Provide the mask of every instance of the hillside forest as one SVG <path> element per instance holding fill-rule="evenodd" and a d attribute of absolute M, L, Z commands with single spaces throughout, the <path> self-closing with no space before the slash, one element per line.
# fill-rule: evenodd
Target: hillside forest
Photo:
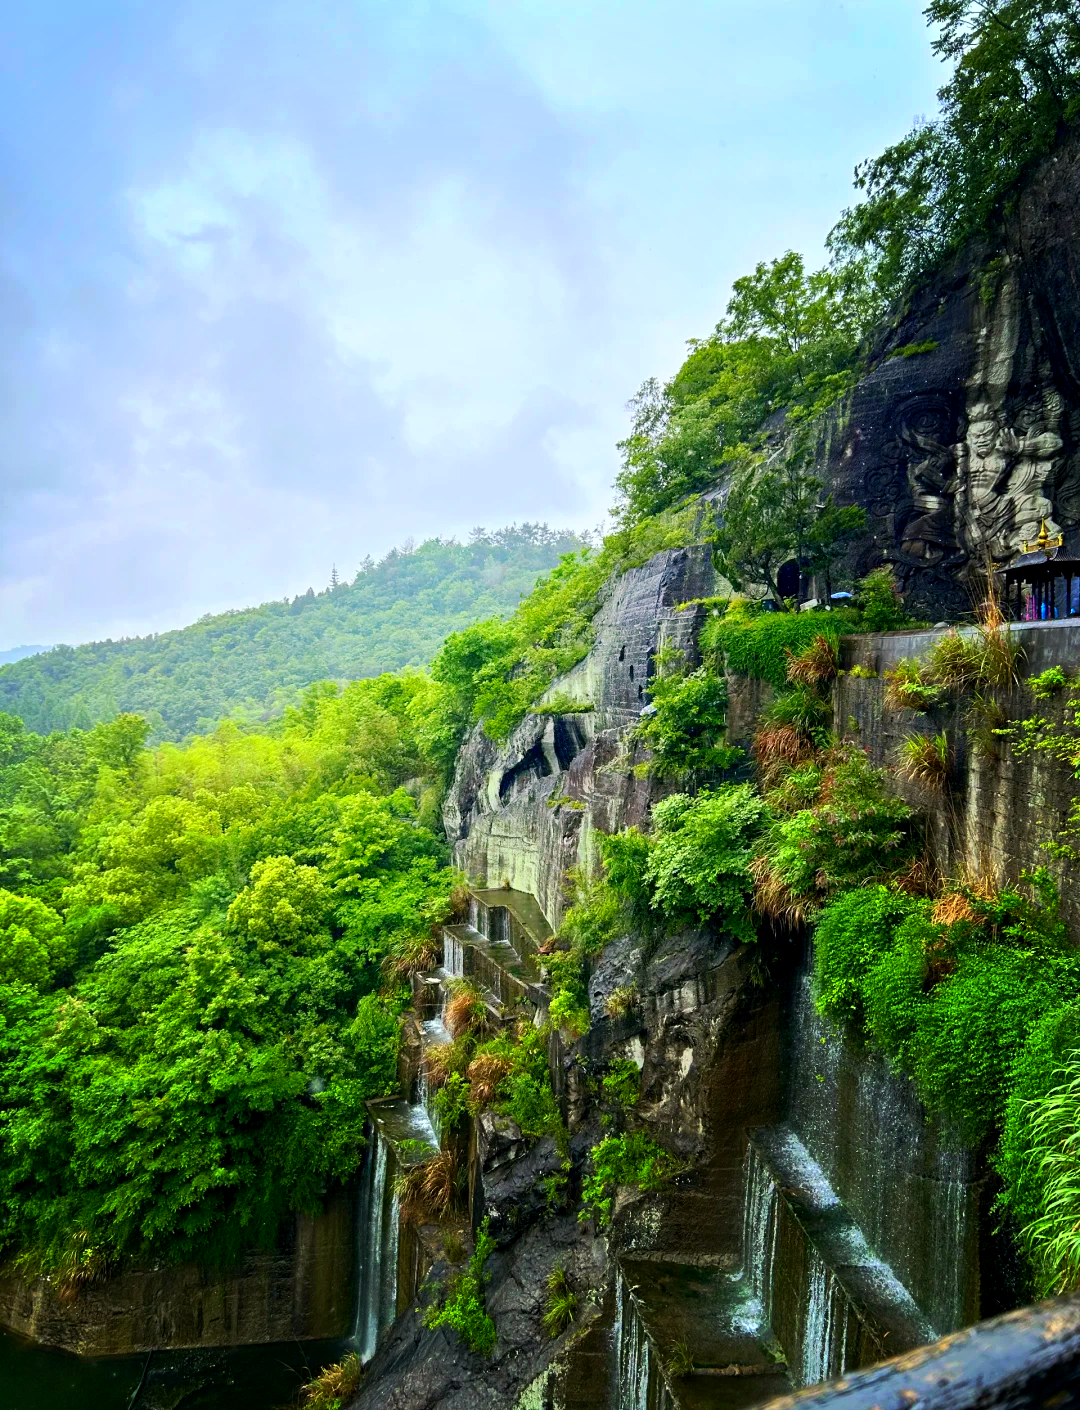
<path fill-rule="evenodd" d="M 432 929 L 461 903 L 439 816 L 459 746 L 472 729 L 502 740 L 527 713 L 569 710 L 556 681 L 589 652 L 597 611 L 616 578 L 662 549 L 708 543 L 729 588 L 709 604 L 698 663 L 663 658 L 634 738 L 646 768 L 671 786 L 646 826 L 600 838 L 597 872 L 580 877 L 551 962 L 552 1021 L 573 1038 L 589 1024 L 584 983 L 592 957 L 629 928 L 649 939 L 702 923 L 760 950 L 762 983 L 784 958 L 768 938 L 784 926 L 814 933 L 819 1008 L 912 1077 L 926 1105 L 994 1159 L 1002 1208 L 1040 1291 L 1080 1286 L 1080 1195 L 1068 1156 L 1080 1125 L 1080 957 L 1044 871 L 1004 888 L 926 868 L 922 819 L 830 715 L 839 634 L 911 625 L 887 568 L 850 585 L 850 605 L 829 614 L 793 612 L 777 570 L 792 557 L 836 574 L 862 511 L 824 499 L 803 433 L 869 363 L 881 319 L 976 232 L 989 245 L 1018 184 L 1067 129 L 1080 106 L 1079 30 L 1071 7 L 1051 0 L 935 1 L 927 9 L 938 52 L 955 63 L 936 119 L 858 170 L 859 199 L 835 227 L 830 265 L 814 272 L 790 252 L 737 280 L 725 315 L 667 382 L 649 381 L 632 401 L 613 532 L 596 548 L 534 527 L 392 555 L 330 592 L 216 618 L 159 638 L 56 651 L 0 671 L 0 1251 L 77 1284 L 128 1258 L 232 1260 L 244 1246 L 268 1243 L 290 1209 L 315 1209 L 333 1184 L 354 1179 L 363 1155 L 364 1099 L 391 1089 L 409 975 L 432 964 Z M 1020 681 L 1022 663 L 988 600 L 970 633 L 889 683 L 894 706 L 918 710 Z M 630 1092 L 613 1129 L 590 1153 L 585 1194 L 601 1221 L 617 1184 L 660 1178 L 665 1156 L 637 1135 Z M 468 1077 L 477 1052 L 465 1043 L 444 1058 L 462 1103 L 552 1103 L 543 1074 L 502 1053 L 498 1079 L 483 1090 Z M 776 690 L 747 758 L 725 741 L 728 675 L 767 680 Z M 902 766 L 931 785 L 942 767 L 921 735 Z M 1035 719 L 1041 692 L 1064 692 L 1080 712 L 1076 685 L 1065 679 L 1027 681 Z M 1046 743 L 1067 769 L 1080 767 L 1076 729 Z"/>

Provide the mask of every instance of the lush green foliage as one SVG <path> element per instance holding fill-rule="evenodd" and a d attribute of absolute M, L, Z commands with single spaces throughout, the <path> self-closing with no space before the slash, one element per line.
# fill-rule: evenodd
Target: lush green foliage
<path fill-rule="evenodd" d="M 432 1328 L 444 1325 L 451 1327 L 472 1350 L 482 1355 L 489 1355 L 494 1351 L 497 1339 L 497 1328 L 486 1309 L 484 1292 L 487 1275 L 485 1265 L 496 1246 L 486 1218 L 477 1234 L 474 1252 L 466 1269 L 453 1278 L 444 1303 L 429 1308 L 425 1316 L 425 1325 Z"/>
<path fill-rule="evenodd" d="M 365 1098 L 385 1092 L 394 1082 L 398 1040 L 397 999 L 378 997 L 383 961 L 394 948 L 413 942 L 447 911 L 451 879 L 441 842 L 418 822 L 416 802 L 395 784 L 414 773 L 418 757 L 408 709 L 427 683 L 389 678 L 312 691 L 271 736 L 226 724 L 187 745 L 144 749 L 145 723 L 131 717 L 43 739 L 4 716 L 0 782 L 0 1084 L 0 1244 L 62 1273 L 96 1268 L 121 1255 L 227 1260 L 251 1243 L 268 1240 L 288 1209 L 315 1209 L 328 1186 L 351 1177 L 361 1156 Z"/>
<path fill-rule="evenodd" d="M 651 906 L 662 913 L 671 927 L 709 922 L 722 933 L 744 943 L 757 939 L 748 904 L 751 891 L 750 867 L 756 842 L 764 829 L 768 811 L 752 784 L 739 784 L 702 792 L 694 798 L 677 793 L 653 805 L 654 831 L 645 878 L 651 889 Z"/>
<path fill-rule="evenodd" d="M 895 872 L 917 849 L 918 837 L 912 825 L 912 809 L 889 791 L 884 771 L 872 767 L 861 749 L 844 745 L 795 771 L 787 789 L 769 795 L 774 806 L 785 805 L 770 829 L 763 852 L 770 881 L 787 897 L 810 909 L 835 892 Z"/>
<path fill-rule="evenodd" d="M 728 770 L 742 755 L 742 751 L 722 743 L 726 722 L 727 688 L 722 677 L 702 667 L 691 673 L 675 670 L 654 678 L 650 685 L 651 708 L 642 714 L 635 736 L 652 752 L 649 771 L 659 778 L 686 777 L 698 781 Z"/>
<path fill-rule="evenodd" d="M 641 1132 L 606 1136 L 590 1153 L 591 1171 L 583 1183 L 581 1219 L 594 1215 L 605 1228 L 609 1223 L 619 1186 L 632 1186 L 643 1191 L 654 1191 L 666 1185 L 681 1168 L 677 1159 Z"/>
<path fill-rule="evenodd" d="M 855 628 L 854 614 L 842 609 L 829 613 L 774 613 L 761 611 L 759 607 L 742 599 L 734 599 L 723 614 L 712 615 L 701 630 L 700 645 L 715 669 L 738 675 L 767 681 L 778 689 L 786 689 L 788 668 L 792 656 L 797 656 L 812 644 L 816 636 L 822 635 L 836 644 L 842 633 Z"/>
<path fill-rule="evenodd" d="M 971 236 L 987 237 L 1020 179 L 1057 142 L 1064 126 L 1080 109 L 1080 23 L 1072 0 L 931 0 L 924 14 L 937 31 L 932 47 L 941 58 L 956 62 L 952 76 L 939 92 L 941 116 L 918 127 L 875 159 L 856 168 L 856 184 L 866 197 L 843 216 L 829 240 L 842 268 L 865 262 L 884 301 L 893 299 Z"/>
<path fill-rule="evenodd" d="M 958 892 L 961 903 L 938 919 L 930 903 L 892 893 L 882 887 L 865 887 L 838 897 L 823 910 L 815 931 L 815 987 L 822 1012 L 855 1024 L 915 1078 L 926 1106 L 947 1116 L 964 1139 L 974 1144 L 1002 1128 L 1015 1073 L 1027 1040 L 1045 1018 L 1066 1006 L 1071 1014 L 1080 993 L 1080 963 L 1057 916 L 1056 895 L 1045 873 L 1034 873 L 1031 893 L 1007 890 L 992 900 Z M 1039 1047 L 1027 1057 L 1024 1096 L 1045 1076 L 1048 1033 L 1043 1029 Z M 1012 1105 L 1013 1134 L 1006 1168 L 1010 1179 L 1019 1180 L 1023 1107 Z M 1025 1194 L 1017 1200 L 1029 1210 L 1032 1198 Z"/>
<path fill-rule="evenodd" d="M 561 556 L 582 546 L 578 536 L 531 523 L 491 533 L 476 531 L 467 544 L 433 538 L 413 549 L 393 550 L 377 564 L 367 560 L 354 579 L 322 592 L 205 618 L 185 629 L 145 637 L 62 648 L 0 668 L 0 708 L 22 717 L 28 729 L 40 732 L 90 726 L 119 712 L 138 712 L 152 723 L 154 738 L 178 739 L 210 729 L 224 716 L 250 723 L 275 717 L 313 681 L 364 678 L 430 662 L 447 634 L 482 619 L 508 614 L 533 587 L 538 574 L 550 572 Z"/>

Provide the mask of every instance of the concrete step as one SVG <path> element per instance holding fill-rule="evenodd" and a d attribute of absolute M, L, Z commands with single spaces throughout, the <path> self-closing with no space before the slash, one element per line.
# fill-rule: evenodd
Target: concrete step
<path fill-rule="evenodd" d="M 780 1350 L 762 1323 L 761 1307 L 750 1294 L 744 1278 L 715 1266 L 702 1266 L 667 1260 L 660 1254 L 644 1258 L 620 1258 L 617 1285 L 616 1347 L 620 1385 L 619 1404 L 676 1406 L 678 1410 L 742 1410 L 790 1392 L 792 1386 Z"/>

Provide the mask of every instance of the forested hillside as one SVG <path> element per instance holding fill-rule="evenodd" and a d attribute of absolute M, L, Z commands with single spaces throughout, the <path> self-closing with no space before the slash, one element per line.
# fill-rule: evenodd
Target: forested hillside
<path fill-rule="evenodd" d="M 428 663 L 448 634 L 481 619 L 507 615 L 561 555 L 583 546 L 576 535 L 533 523 L 491 532 L 475 532 L 467 544 L 435 538 L 410 551 L 394 549 L 378 563 L 366 562 L 353 581 L 284 601 L 207 617 L 184 629 L 139 638 L 62 647 L 0 668 L 0 707 L 22 719 L 34 732 L 84 728 L 126 710 L 144 715 L 157 739 L 180 739 L 230 715 L 251 722 L 277 714 L 311 682 L 328 679 L 343 681 Z"/>

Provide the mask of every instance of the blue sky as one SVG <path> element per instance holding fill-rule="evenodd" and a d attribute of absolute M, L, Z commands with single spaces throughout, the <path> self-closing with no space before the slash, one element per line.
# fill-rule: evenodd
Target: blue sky
<path fill-rule="evenodd" d="M 689 338 L 712 330 L 734 278 L 790 247 L 821 263 L 823 238 L 851 196 L 851 169 L 933 111 L 941 75 L 918 4 L 903 0 L 761 0 L 753 6 L 731 0 L 438 0 L 191 0 L 40 0 L 6 9 L 0 81 L 0 647 L 134 634 L 181 625 L 205 613 L 304 591 L 405 540 L 530 519 L 588 528 L 607 513 L 627 400 L 646 377 L 674 372 Z"/>

